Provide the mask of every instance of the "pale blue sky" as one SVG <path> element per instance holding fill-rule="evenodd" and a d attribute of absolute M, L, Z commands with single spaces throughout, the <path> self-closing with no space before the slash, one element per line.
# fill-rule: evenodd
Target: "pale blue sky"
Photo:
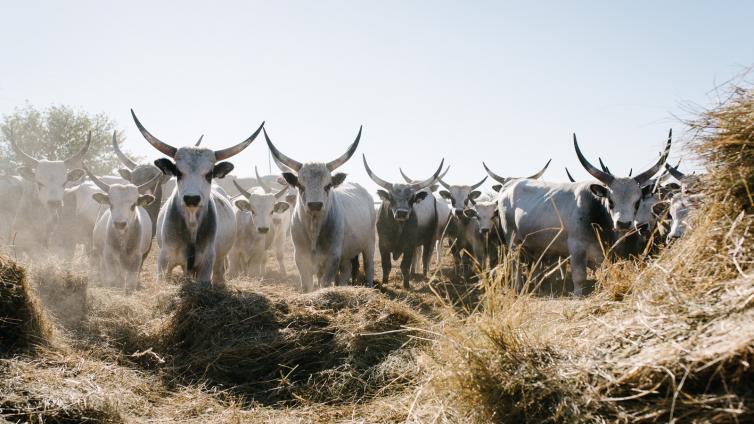
<path fill-rule="evenodd" d="M 163 140 L 178 146 L 192 143 L 204 132 L 207 147 L 224 147 L 244 139 L 265 119 L 271 137 L 282 151 L 300 160 L 329 160 L 344 152 L 362 123 L 365 127 L 359 153 L 343 168 L 351 181 L 368 182 L 360 157 L 365 152 L 373 169 L 384 178 L 398 181 L 398 165 L 417 178 L 428 177 L 443 156 L 452 168 L 446 179 L 452 183 L 472 183 L 483 177 L 482 158 L 499 174 L 515 176 L 535 172 L 550 156 L 554 159 L 545 179 L 564 180 L 563 166 L 569 166 L 578 179 L 586 177 L 572 150 L 571 133 L 575 131 L 588 157 L 603 156 L 616 174 L 648 165 L 656 156 L 670 126 L 682 135 L 683 127 L 672 115 L 684 115 L 684 103 L 711 104 L 710 90 L 752 64 L 754 56 L 754 3 L 744 2 L 543 2 L 377 1 L 175 2 L 27 1 L 3 5 L 0 31 L 3 58 L 0 64 L 0 114 L 8 113 L 26 101 L 37 106 L 61 104 L 112 115 L 127 135 L 126 149 L 154 160 L 158 155 L 139 135 L 128 114 L 132 106 L 146 127 Z M 239 175 L 250 175 L 254 164 L 267 167 L 267 149 L 261 136 L 246 152 L 232 159 Z"/>

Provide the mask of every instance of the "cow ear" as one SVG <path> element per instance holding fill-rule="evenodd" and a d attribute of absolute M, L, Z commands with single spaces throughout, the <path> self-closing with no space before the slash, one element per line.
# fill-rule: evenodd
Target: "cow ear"
<path fill-rule="evenodd" d="M 137 204 L 142 207 L 145 207 L 149 205 L 154 202 L 155 198 L 154 196 L 149 194 L 145 194 L 138 197 Z"/>
<path fill-rule="evenodd" d="M 665 185 L 662 187 L 669 191 L 679 191 L 681 190 L 681 186 L 679 184 L 675 183 L 669 183 Z"/>
<path fill-rule="evenodd" d="M 381 200 L 385 202 L 390 202 L 390 196 L 388 192 L 384 190 L 377 190 L 377 193 Z"/>
<path fill-rule="evenodd" d="M 492 186 L 492 189 L 496 192 L 500 192 L 500 191 L 502 188 L 502 184 L 496 184 Z"/>
<path fill-rule="evenodd" d="M 132 174 L 130 170 L 128 169 L 119 169 L 118 172 L 121 177 L 125 180 L 129 182 L 132 182 Z"/>
<path fill-rule="evenodd" d="M 35 174 L 34 170 L 30 167 L 26 166 L 21 166 L 23 167 L 18 167 L 17 170 L 18 171 L 20 176 L 29 181 L 35 182 Z"/>
<path fill-rule="evenodd" d="M 452 200 L 452 196 L 449 192 L 445 190 L 441 190 L 440 193 L 440 194 L 443 198 L 448 200 Z"/>
<path fill-rule="evenodd" d="M 109 197 L 107 194 L 103 193 L 94 193 L 93 195 L 92 193 L 92 198 L 98 203 L 105 205 L 109 205 Z"/>
<path fill-rule="evenodd" d="M 343 183 L 347 175 L 348 174 L 342 173 L 338 173 L 332 176 L 332 187 L 336 187 Z"/>
<path fill-rule="evenodd" d="M 478 198 L 482 193 L 479 191 L 476 190 L 469 193 L 468 197 L 470 200 L 474 200 Z"/>
<path fill-rule="evenodd" d="M 250 203 L 245 199 L 237 199 L 235 202 L 236 207 L 241 210 L 244 211 L 249 211 L 250 209 Z"/>
<path fill-rule="evenodd" d="M 292 173 L 288 172 L 286 172 L 282 174 L 286 182 L 290 185 L 294 187 L 298 187 L 298 180 L 297 176 Z"/>
<path fill-rule="evenodd" d="M 165 158 L 161 158 L 154 161 L 154 165 L 161 170 L 164 175 L 170 175 L 178 177 L 180 174 L 176 166 L 170 159 Z"/>
<path fill-rule="evenodd" d="M 604 186 L 600 184 L 594 184 L 590 185 L 590 191 L 596 196 L 602 198 L 607 198 L 608 196 L 608 189 Z"/>
<path fill-rule="evenodd" d="M 478 216 L 477 211 L 474 209 L 465 209 L 463 212 L 464 216 L 465 216 L 468 218 L 472 218 Z"/>
<path fill-rule="evenodd" d="M 276 213 L 282 213 L 288 210 L 288 209 L 290 205 L 286 202 L 276 202 L 274 206 L 273 211 Z"/>
<path fill-rule="evenodd" d="M 427 197 L 429 193 L 425 191 L 421 191 L 417 193 L 416 192 L 414 199 L 414 203 L 419 203 Z"/>
<path fill-rule="evenodd" d="M 234 169 L 234 165 L 229 162 L 221 162 L 214 165 L 213 171 L 213 178 L 224 178 L 228 174 Z"/>
<path fill-rule="evenodd" d="M 643 198 L 650 196 L 653 192 L 654 186 L 653 184 L 649 184 L 642 187 L 642 198 Z"/>
<path fill-rule="evenodd" d="M 76 168 L 78 169 L 73 169 L 68 172 L 67 175 L 67 181 L 70 182 L 74 182 L 79 180 L 83 178 L 86 172 L 82 169 L 80 169 Z"/>

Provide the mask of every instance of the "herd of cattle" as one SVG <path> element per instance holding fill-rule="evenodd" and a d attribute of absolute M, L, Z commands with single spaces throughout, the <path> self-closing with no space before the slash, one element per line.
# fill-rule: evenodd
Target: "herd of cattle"
<path fill-rule="evenodd" d="M 540 181 L 550 162 L 535 174 L 525 178 L 501 177 L 482 164 L 488 176 L 473 185 L 447 184 L 442 160 L 432 176 L 416 181 L 400 170 L 405 182 L 389 182 L 376 175 L 363 156 L 363 165 L 369 177 L 381 188 L 377 192 L 382 204 L 376 209 L 371 194 L 359 184 L 346 181 L 346 174 L 335 171 L 356 153 L 362 130 L 344 154 L 329 162 L 300 162 L 282 153 L 271 141 L 263 124 L 248 138 L 235 146 L 215 151 L 201 146 L 201 138 L 193 145 L 176 148 L 152 135 L 131 111 L 134 122 L 145 139 L 165 157 L 148 164 L 135 163 L 120 150 L 114 133 L 112 146 L 125 167 L 117 176 L 94 176 L 84 164 L 91 136 L 79 153 L 64 161 L 39 160 L 23 152 L 10 136 L 10 144 L 20 163 L 17 176 L 0 176 L 0 219 L 3 245 L 31 259 L 50 252 L 71 258 L 78 245 L 83 245 L 102 281 L 131 290 L 139 287 L 139 272 L 156 236 L 159 249 L 157 274 L 162 279 L 179 266 L 186 275 L 202 283 L 221 284 L 227 276 L 263 276 L 269 251 L 275 254 L 281 274 L 286 273 L 283 257 L 286 241 L 291 239 L 302 290 L 313 290 L 315 274 L 320 287 L 358 281 L 361 257 L 365 285 L 374 286 L 374 249 L 379 247 L 383 283 L 388 280 L 392 260 L 399 260 L 404 286 L 408 287 L 412 270 L 427 275 L 437 245 L 448 239 L 457 271 L 468 277 L 473 270 L 494 269 L 505 250 L 516 248 L 526 264 L 561 264 L 570 259 L 574 294 L 581 295 L 588 269 L 607 259 L 642 255 L 683 234 L 689 214 L 699 204 L 698 175 L 686 175 L 666 163 L 670 149 L 672 130 L 657 162 L 647 170 L 626 178 L 613 175 L 600 159 L 601 169 L 594 166 L 583 156 L 574 134 L 574 148 L 579 161 L 595 180 L 569 183 Z M 242 179 L 229 174 L 235 166 L 225 161 L 250 145 L 261 131 L 282 175 Z M 495 182 L 494 193 L 483 195 L 479 189 L 489 176 Z"/>

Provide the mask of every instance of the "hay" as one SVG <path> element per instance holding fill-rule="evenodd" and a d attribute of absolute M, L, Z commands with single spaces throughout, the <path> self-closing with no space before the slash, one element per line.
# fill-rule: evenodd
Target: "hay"
<path fill-rule="evenodd" d="M 36 292 L 50 315 L 66 329 L 78 329 L 86 318 L 87 310 L 87 298 L 88 278 L 85 273 L 71 271 L 69 263 L 56 262 L 52 260 L 48 260 L 42 263 L 34 264 L 30 269 L 30 278 Z"/>
<path fill-rule="evenodd" d="M 0 355 L 7 355 L 19 352 L 29 351 L 38 346 L 45 345 L 52 339 L 52 329 L 32 291 L 23 268 L 8 258 L 0 256 Z"/>
<path fill-rule="evenodd" d="M 625 261 L 607 265 L 597 272 L 599 282 L 596 294 L 580 303 L 576 311 L 564 310 L 562 320 L 542 320 L 542 301 L 528 297 L 514 299 L 498 292 L 484 301 L 487 310 L 470 318 L 464 328 L 448 330 L 435 355 L 434 389 L 437 394 L 437 402 L 457 412 L 455 416 L 477 422 L 746 422 L 754 420 L 754 295 L 754 244 L 749 233 L 754 221 L 754 91 L 735 88 L 727 102 L 690 123 L 694 137 L 687 147 L 705 163 L 708 171 L 696 188 L 705 196 L 705 203 L 692 223 L 692 232 L 647 263 Z M 487 283 L 492 287 L 511 283 L 500 281 Z"/>
<path fill-rule="evenodd" d="M 412 335 L 411 328 L 421 324 L 423 319 L 404 305 L 386 299 L 374 290 L 359 288 L 336 288 L 323 290 L 311 295 L 294 295 L 283 298 L 270 291 L 243 291 L 235 289 L 206 289 L 190 283 L 182 286 L 178 308 L 164 330 L 166 350 L 172 358 L 171 369 L 185 383 L 204 381 L 210 386 L 227 389 L 250 400 L 266 404 L 311 402 L 337 404 L 366 401 L 379 393 L 383 395 L 403 388 L 417 376 L 417 370 L 408 351 L 421 344 Z"/>

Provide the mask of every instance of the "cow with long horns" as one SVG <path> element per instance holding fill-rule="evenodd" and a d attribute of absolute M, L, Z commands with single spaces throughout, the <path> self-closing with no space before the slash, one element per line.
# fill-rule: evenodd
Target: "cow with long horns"
<path fill-rule="evenodd" d="M 302 163 L 283 154 L 274 146 L 265 130 L 265 137 L 272 155 L 292 172 L 282 173 L 289 185 L 297 189 L 297 198 L 292 217 L 291 228 L 295 258 L 303 291 L 308 292 L 313 289 L 313 275 L 317 275 L 320 286 L 328 286 L 335 282 L 345 284 L 352 276 L 353 263 L 360 253 L 363 258 L 367 286 L 373 286 L 374 280 L 375 214 L 372 198 L 366 189 L 355 183 L 345 183 L 346 173 L 332 173 L 347 161 L 357 149 L 361 135 L 361 127 L 355 140 L 345 153 L 335 160 L 325 163 L 312 162 Z"/>
<path fill-rule="evenodd" d="M 635 215 L 640 206 L 644 191 L 652 191 L 652 186 L 645 184 L 661 169 L 667 158 L 671 144 L 670 134 L 665 149 L 657 162 L 651 168 L 632 177 L 616 177 L 593 166 L 582 154 L 574 134 L 573 141 L 575 150 L 580 163 L 598 182 L 561 183 L 543 182 L 528 179 L 516 181 L 503 188 L 499 201 L 499 215 L 508 246 L 521 246 L 534 257 L 570 257 L 575 295 L 581 295 L 586 278 L 587 267 L 603 262 L 605 244 L 609 250 L 634 228 Z"/>
<path fill-rule="evenodd" d="M 430 225 L 420 229 L 417 216 L 413 208 L 415 204 L 425 201 L 428 194 L 424 189 L 436 183 L 440 176 L 444 162 L 444 159 L 434 174 L 427 179 L 415 184 L 390 183 L 376 176 L 370 168 L 364 155 L 363 162 L 368 175 L 381 189 L 377 192 L 382 202 L 378 214 L 376 226 L 379 239 L 379 247 L 383 272 L 382 279 L 383 284 L 387 283 L 392 265 L 391 258 L 396 260 L 402 257 L 400 267 L 402 274 L 404 288 L 409 289 L 410 270 L 413 260 L 413 256 L 417 246 L 422 246 L 424 270 L 424 276 L 428 271 L 429 261 L 433 252 L 437 226 L 438 222 L 436 214 Z"/>
<path fill-rule="evenodd" d="M 266 270 L 267 252 L 270 248 L 274 251 L 281 275 L 286 275 L 284 260 L 284 241 L 290 225 L 289 203 L 280 200 L 287 194 L 287 187 L 273 194 L 267 191 L 269 187 L 265 185 L 247 190 L 234 181 L 237 190 L 241 193 L 242 197 L 235 200 L 237 230 L 235 243 L 229 254 L 229 271 L 232 276 L 246 274 L 252 276 L 263 276 Z"/>
<path fill-rule="evenodd" d="M 440 178 L 439 183 L 446 189 L 439 192 L 441 196 L 449 202 L 453 213 L 446 228 L 446 234 L 450 241 L 452 253 L 456 270 L 461 270 L 465 277 L 470 277 L 472 269 L 472 261 L 480 266 L 483 259 L 483 247 L 481 239 L 476 236 L 479 228 L 477 220 L 472 216 L 467 216 L 465 211 L 474 205 L 477 198 L 483 194 L 478 189 L 489 178 L 485 176 L 481 181 L 472 185 L 450 185 Z"/>
<path fill-rule="evenodd" d="M 102 192 L 92 193 L 92 198 L 98 203 L 106 207 L 94 227 L 92 236 L 93 244 L 93 263 L 98 266 L 100 276 L 105 282 L 123 287 L 127 292 L 140 287 L 138 279 L 143 263 L 151 247 L 152 239 L 151 231 L 152 225 L 150 216 L 144 208 L 156 200 L 153 194 L 157 191 L 161 174 L 154 175 L 152 180 L 138 186 L 131 184 L 106 184 L 85 168 L 90 179 Z"/>
<path fill-rule="evenodd" d="M 169 157 L 156 160 L 155 164 L 166 175 L 177 177 L 176 187 L 161 209 L 158 217 L 157 238 L 161 249 L 158 261 L 158 276 L 162 278 L 169 274 L 176 266 L 180 266 L 186 275 L 206 284 L 224 283 L 226 256 L 234 244 L 236 230 L 234 209 L 227 197 L 219 193 L 212 185 L 213 179 L 222 178 L 234 168 L 232 163 L 223 161 L 241 152 L 252 143 L 262 129 L 264 123 L 249 137 L 237 145 L 217 151 L 202 147 L 194 146 L 177 148 L 161 141 L 145 129 L 132 110 L 132 116 L 136 125 L 146 140 L 159 151 Z"/>
<path fill-rule="evenodd" d="M 15 141 L 12 133 L 9 138 L 10 144 L 16 155 L 25 165 L 18 168 L 19 175 L 26 181 L 24 185 L 24 193 L 22 197 L 11 227 L 14 234 L 16 247 L 19 252 L 30 253 L 41 247 L 48 247 L 50 236 L 55 230 L 64 205 L 64 197 L 67 184 L 80 181 L 84 175 L 84 170 L 77 167 L 85 156 L 91 143 L 91 132 L 89 132 L 85 144 L 79 151 L 69 158 L 64 160 L 51 160 L 37 159 L 29 155 L 19 148 Z"/>

